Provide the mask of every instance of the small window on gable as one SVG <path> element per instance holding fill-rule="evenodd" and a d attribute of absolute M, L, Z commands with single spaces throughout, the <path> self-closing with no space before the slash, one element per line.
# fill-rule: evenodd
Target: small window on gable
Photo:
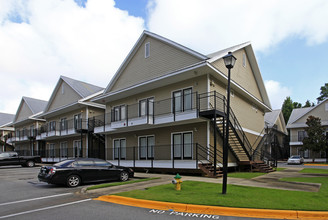
<path fill-rule="evenodd" d="M 62 92 L 61 90 L 62 93 L 63 95 L 65 90 L 64 89 L 64 84 L 62 84 L 62 89 L 61 87 Z"/>
<path fill-rule="evenodd" d="M 247 54 L 243 53 L 243 67 L 246 67 L 246 55 Z"/>
<path fill-rule="evenodd" d="M 325 111 L 328 111 L 328 103 L 326 103 L 325 106 Z"/>
<path fill-rule="evenodd" d="M 148 58 L 150 55 L 150 42 L 147 42 L 145 45 L 145 58 Z"/>

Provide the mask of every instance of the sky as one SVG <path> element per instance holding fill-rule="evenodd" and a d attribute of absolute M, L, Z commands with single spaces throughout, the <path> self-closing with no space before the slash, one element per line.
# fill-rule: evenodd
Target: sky
<path fill-rule="evenodd" d="M 328 0 L 322 0 L 207 0 L 60 0 L 0 0 L 0 112 L 15 114 L 23 96 L 24 96 L 48 101 L 61 75 L 103 87 L 107 86 L 114 74 L 144 30 L 153 32 L 206 55 L 250 40 L 252 44 L 267 92 L 273 109 L 280 109 L 286 96 L 290 96 L 292 100 L 303 104 L 308 100 L 316 104 L 316 99 L 320 94 L 320 87 L 328 82 Z"/>

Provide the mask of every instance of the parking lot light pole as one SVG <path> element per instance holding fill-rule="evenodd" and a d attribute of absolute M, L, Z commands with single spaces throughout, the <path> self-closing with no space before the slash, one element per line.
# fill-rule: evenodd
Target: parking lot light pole
<path fill-rule="evenodd" d="M 225 130 L 226 128 L 225 135 L 223 149 L 223 177 L 222 194 L 226 194 L 227 188 L 227 180 L 228 166 L 227 168 L 228 162 L 228 150 L 229 130 L 229 126 L 230 122 L 229 118 L 230 112 L 230 80 L 231 82 L 230 74 L 231 70 L 234 66 L 235 63 L 237 59 L 233 56 L 231 52 L 227 52 L 229 53 L 223 57 L 224 62 L 227 69 L 228 69 L 228 73 L 227 98 L 226 120 L 226 125 Z"/>

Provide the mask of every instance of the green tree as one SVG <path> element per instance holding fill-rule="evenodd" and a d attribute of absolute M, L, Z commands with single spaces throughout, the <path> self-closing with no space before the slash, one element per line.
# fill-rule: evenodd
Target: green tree
<path fill-rule="evenodd" d="M 314 105 L 313 101 L 312 103 L 308 100 L 307 100 L 304 106 L 303 105 L 303 109 L 305 107 L 313 107 Z"/>
<path fill-rule="evenodd" d="M 285 122 L 287 123 L 294 107 L 293 104 L 293 102 L 289 96 L 284 100 L 282 107 L 282 111 Z"/>
<path fill-rule="evenodd" d="M 306 123 L 308 127 L 305 130 L 308 136 L 303 139 L 303 150 L 310 150 L 317 153 L 321 151 L 326 149 L 326 140 L 325 133 L 324 135 L 325 130 L 321 125 L 321 119 L 317 117 L 313 116 L 309 116 L 307 119 Z M 315 159 L 315 153 L 311 153 L 312 157 L 313 163 Z"/>
<path fill-rule="evenodd" d="M 293 108 L 302 108 L 302 104 L 297 102 L 293 102 Z"/>
<path fill-rule="evenodd" d="M 317 99 L 318 103 L 322 101 L 326 98 L 328 98 L 328 83 L 324 83 L 326 84 L 320 88 L 321 92 L 320 91 L 320 95 Z"/>

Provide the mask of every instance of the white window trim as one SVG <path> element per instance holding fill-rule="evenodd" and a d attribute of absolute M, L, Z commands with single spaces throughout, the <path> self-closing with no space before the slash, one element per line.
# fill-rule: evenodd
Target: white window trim
<path fill-rule="evenodd" d="M 116 138 L 112 140 L 113 151 L 111 152 L 113 153 L 112 156 L 113 160 L 118 160 L 116 159 L 115 158 L 115 141 L 120 140 L 118 141 L 125 140 L 125 145 L 127 144 L 127 141 L 125 137 L 123 138 Z M 125 147 L 126 150 L 127 146 L 125 146 Z M 119 158 L 120 161 L 122 158 Z M 121 149 L 121 144 L 120 147 Z"/>
<path fill-rule="evenodd" d="M 145 43 L 145 58 L 151 57 L 150 56 L 150 42 L 146 42 L 148 43 Z"/>
<path fill-rule="evenodd" d="M 171 133 L 171 160 L 175 159 L 174 158 L 173 145 L 174 140 L 173 139 L 174 134 L 181 134 L 183 135 L 185 133 L 191 133 L 192 137 L 191 135 L 192 143 L 191 142 L 192 146 L 191 157 L 192 159 L 194 155 L 193 152 L 194 148 L 193 150 L 194 144 L 194 134 L 192 133 L 194 133 L 191 129 L 190 131 L 186 131 L 174 132 Z M 182 151 L 181 160 L 183 160 L 183 153 Z"/>
<path fill-rule="evenodd" d="M 154 158 L 155 156 L 155 149 L 156 141 L 154 133 L 153 135 L 146 135 L 138 136 L 138 158 L 140 161 L 140 156 L 139 152 L 140 148 L 140 138 L 143 138 L 154 137 Z M 147 160 L 150 158 L 146 157 L 146 161 Z M 147 149 L 148 151 L 148 148 Z"/>

